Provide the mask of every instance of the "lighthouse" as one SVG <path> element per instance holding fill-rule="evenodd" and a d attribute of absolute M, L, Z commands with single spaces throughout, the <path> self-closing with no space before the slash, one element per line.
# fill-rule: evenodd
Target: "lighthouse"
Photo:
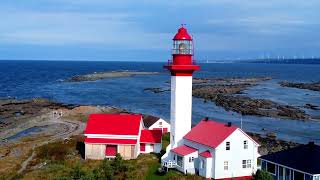
<path fill-rule="evenodd" d="M 192 105 L 192 78 L 193 72 L 199 70 L 200 66 L 195 64 L 195 62 L 193 59 L 193 54 L 194 50 L 192 37 L 189 34 L 186 28 L 182 25 L 177 32 L 173 38 L 172 59 L 168 61 L 168 64 L 164 66 L 171 74 L 171 102 L 170 123 L 171 125 L 170 148 L 174 148 L 182 144 L 182 140 L 183 136 L 187 134 L 191 129 Z"/>

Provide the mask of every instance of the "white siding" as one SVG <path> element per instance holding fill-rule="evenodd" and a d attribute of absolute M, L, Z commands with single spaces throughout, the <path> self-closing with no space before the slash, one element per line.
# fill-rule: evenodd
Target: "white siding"
<path fill-rule="evenodd" d="M 191 153 L 185 156 L 182 156 L 175 153 L 172 153 L 173 157 L 174 155 L 183 157 L 183 166 L 181 167 L 178 166 L 176 169 L 184 173 L 193 174 L 195 174 L 195 165 L 197 162 L 198 157 L 198 153 L 197 151 L 192 153 Z M 189 158 L 192 158 L 193 156 L 194 160 L 194 161 L 189 162 Z M 177 161 L 177 156 L 175 160 Z"/>
<path fill-rule="evenodd" d="M 162 148 L 161 143 L 156 143 L 158 144 L 145 144 L 145 151 L 140 153 L 149 153 L 153 152 L 156 153 L 160 153 L 161 149 Z"/>
<path fill-rule="evenodd" d="M 156 128 L 167 128 L 169 133 L 170 131 L 170 124 L 164 120 L 160 118 L 160 119 L 148 128 L 149 130 L 153 130 L 154 128 L 158 129 Z"/>
<path fill-rule="evenodd" d="M 216 166 L 214 170 L 214 174 L 213 178 L 217 179 L 224 178 L 228 178 L 246 176 L 250 176 L 257 170 L 258 146 L 247 136 L 238 129 L 234 132 L 219 145 L 216 149 L 216 153 L 214 159 Z M 251 168 L 242 168 L 242 160 L 251 160 Z M 228 171 L 224 171 L 224 161 L 228 161 Z M 245 139 L 248 143 L 248 148 L 244 150 L 244 143 Z M 226 150 L 226 142 L 230 142 L 230 150 Z"/>
<path fill-rule="evenodd" d="M 200 155 L 198 159 L 199 165 L 199 175 L 206 178 L 211 178 L 212 166 L 212 158 L 206 158 L 201 156 Z M 203 167 L 202 166 L 201 168 L 201 164 L 204 163 L 204 165 L 202 165 Z"/>

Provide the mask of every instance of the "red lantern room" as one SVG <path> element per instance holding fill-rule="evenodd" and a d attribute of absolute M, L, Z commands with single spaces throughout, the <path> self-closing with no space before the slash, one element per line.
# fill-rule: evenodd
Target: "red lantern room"
<path fill-rule="evenodd" d="M 175 35 L 173 39 L 173 46 L 172 53 L 173 59 L 168 61 L 168 65 L 165 66 L 165 68 L 171 71 L 171 75 L 174 76 L 192 76 L 193 71 L 199 70 L 200 66 L 196 65 L 193 59 L 193 40 L 192 38 L 187 31 L 187 29 L 182 25 L 179 29 L 177 33 Z"/>

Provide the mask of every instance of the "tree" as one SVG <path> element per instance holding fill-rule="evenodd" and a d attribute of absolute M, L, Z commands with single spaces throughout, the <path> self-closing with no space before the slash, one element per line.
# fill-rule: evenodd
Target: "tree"
<path fill-rule="evenodd" d="M 127 171 L 127 167 L 124 163 L 124 161 L 119 153 L 117 153 L 116 156 L 112 162 L 111 165 L 113 169 L 115 174 L 119 174 L 123 172 Z"/>
<path fill-rule="evenodd" d="M 93 170 L 93 175 L 94 179 L 102 179 L 111 180 L 115 178 L 113 178 L 114 176 L 114 171 L 107 159 L 104 159 L 98 168 Z"/>
<path fill-rule="evenodd" d="M 262 170 L 258 170 L 254 176 L 253 180 L 274 180 L 273 176 L 271 175 L 267 172 Z"/>

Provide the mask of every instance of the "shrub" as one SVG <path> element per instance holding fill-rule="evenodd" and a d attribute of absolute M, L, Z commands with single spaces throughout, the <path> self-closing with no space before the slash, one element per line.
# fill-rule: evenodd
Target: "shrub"
<path fill-rule="evenodd" d="M 271 175 L 267 172 L 266 171 L 258 170 L 254 176 L 253 180 L 274 180 L 273 176 Z"/>
<path fill-rule="evenodd" d="M 69 150 L 67 146 L 58 142 L 54 143 L 52 143 L 42 146 L 37 149 L 37 156 L 35 156 L 39 159 L 48 159 L 54 161 L 63 161 L 68 153 L 69 153 Z"/>

